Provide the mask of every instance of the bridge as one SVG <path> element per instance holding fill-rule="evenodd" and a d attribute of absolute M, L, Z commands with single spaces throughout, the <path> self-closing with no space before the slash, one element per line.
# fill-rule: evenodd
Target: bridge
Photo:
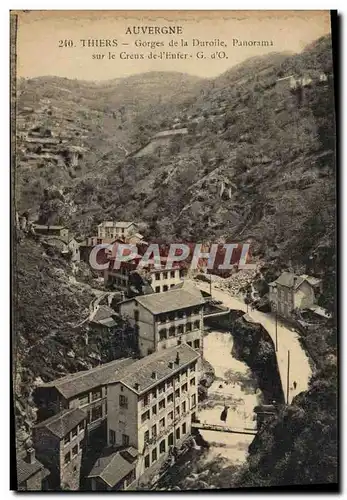
<path fill-rule="evenodd" d="M 213 431 L 231 433 L 249 435 L 254 435 L 258 434 L 256 429 L 248 428 L 239 428 L 220 425 L 213 425 L 213 424 L 193 422 L 192 424 L 192 428 L 204 430 L 208 430 Z"/>

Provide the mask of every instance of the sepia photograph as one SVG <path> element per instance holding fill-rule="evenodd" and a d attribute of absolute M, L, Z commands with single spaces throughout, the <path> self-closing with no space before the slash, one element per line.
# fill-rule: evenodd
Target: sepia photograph
<path fill-rule="evenodd" d="M 11 375 L 13 435 L 11 439 L 11 489 L 16 491 L 71 492 L 153 492 L 222 491 L 339 490 L 338 416 L 337 259 L 336 100 L 337 11 L 320 10 L 110 11 L 23 10 L 10 12 L 11 256 Z"/>

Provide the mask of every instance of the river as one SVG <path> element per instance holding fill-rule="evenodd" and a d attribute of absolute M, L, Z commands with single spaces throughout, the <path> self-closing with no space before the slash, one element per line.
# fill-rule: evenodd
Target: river
<path fill-rule="evenodd" d="M 214 367 L 216 379 L 208 390 L 208 398 L 201 406 L 199 413 L 199 421 L 219 425 L 224 425 L 239 428 L 256 428 L 253 410 L 255 406 L 261 403 L 262 395 L 256 381 L 247 365 L 232 356 L 233 340 L 231 333 L 213 330 L 204 337 L 204 358 Z M 209 461 L 218 457 L 224 458 L 225 466 L 240 464 L 245 461 L 248 453 L 248 448 L 255 436 L 249 435 L 200 430 L 201 435 L 210 445 L 208 452 L 204 456 L 203 461 Z M 225 403 L 229 408 L 226 423 L 219 419 Z"/>

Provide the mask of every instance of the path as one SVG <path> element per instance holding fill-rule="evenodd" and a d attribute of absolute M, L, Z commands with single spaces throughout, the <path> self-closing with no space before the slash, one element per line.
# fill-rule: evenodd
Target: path
<path fill-rule="evenodd" d="M 290 352 L 290 366 L 289 381 L 290 385 L 289 400 L 290 404 L 294 396 L 303 391 L 307 390 L 310 377 L 312 372 L 307 355 L 301 345 L 298 333 L 284 325 L 278 320 L 277 330 L 278 336 L 278 352 L 276 353 L 284 395 L 286 398 L 288 359 L 288 349 Z M 276 330 L 275 325 L 275 319 L 273 315 L 255 310 L 248 307 L 248 316 L 256 322 L 261 324 L 267 331 L 270 335 L 275 345 Z M 240 300 L 232 296 L 226 291 L 217 290 L 213 284 L 212 295 L 214 299 L 221 300 L 223 304 L 231 309 L 241 310 L 247 312 L 247 305 Z M 196 285 L 200 288 L 208 293 L 210 289 L 210 284 L 196 281 Z M 296 389 L 292 386 L 295 380 L 297 384 Z"/>

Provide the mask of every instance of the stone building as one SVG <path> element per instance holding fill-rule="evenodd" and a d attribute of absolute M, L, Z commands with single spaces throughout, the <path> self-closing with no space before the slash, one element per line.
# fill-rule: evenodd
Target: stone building
<path fill-rule="evenodd" d="M 35 449 L 31 447 L 26 452 L 24 456 L 17 456 L 17 461 L 16 465 L 17 473 L 17 489 L 20 491 L 39 491 L 46 488 L 46 479 L 49 474 L 49 472 L 39 460 L 35 457 Z"/>
<path fill-rule="evenodd" d="M 129 299 L 118 304 L 120 314 L 128 319 L 131 325 L 136 328 L 138 339 L 138 348 L 141 356 L 146 356 L 156 351 L 176 346 L 184 342 L 202 354 L 203 326 L 203 310 L 205 302 L 201 295 L 194 294 L 184 288 L 172 289 L 167 292 L 139 296 Z"/>
<path fill-rule="evenodd" d="M 50 472 L 48 479 L 48 489 L 53 490 L 67 489 L 74 490 L 78 490 L 80 486 L 80 472 L 82 460 L 82 454 L 85 447 L 86 427 L 87 413 L 82 410 L 77 408 L 73 409 L 64 410 L 33 427 L 33 442 L 37 457 Z"/>

